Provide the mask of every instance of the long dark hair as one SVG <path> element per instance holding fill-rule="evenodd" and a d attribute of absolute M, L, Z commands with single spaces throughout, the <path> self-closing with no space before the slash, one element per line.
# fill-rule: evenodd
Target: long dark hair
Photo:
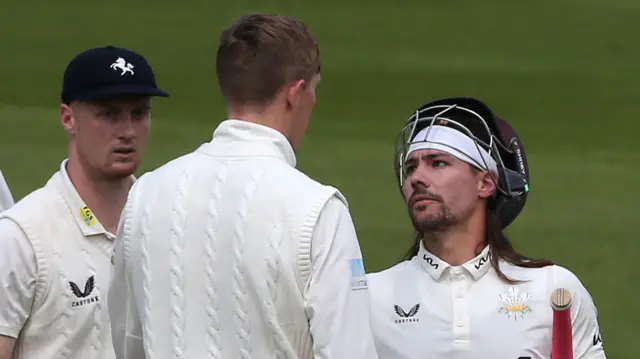
<path fill-rule="evenodd" d="M 506 276 L 501 270 L 499 266 L 500 259 L 517 266 L 527 268 L 540 268 L 557 264 L 551 260 L 528 257 L 517 252 L 506 235 L 502 231 L 499 219 L 494 209 L 490 206 L 487 211 L 485 226 L 486 241 L 479 247 L 478 254 L 486 244 L 490 246 L 490 261 L 499 278 L 508 283 L 514 284 L 522 281 L 512 279 Z M 424 236 L 422 232 L 417 232 L 415 238 L 413 245 L 405 255 L 403 259 L 408 260 L 414 257 L 418 254 L 420 248 L 420 244 Z"/>

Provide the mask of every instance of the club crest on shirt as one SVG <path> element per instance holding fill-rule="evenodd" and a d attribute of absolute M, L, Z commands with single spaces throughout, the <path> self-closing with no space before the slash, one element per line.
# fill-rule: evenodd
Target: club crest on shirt
<path fill-rule="evenodd" d="M 420 303 L 416 304 L 407 312 L 401 307 L 398 305 L 394 305 L 394 310 L 398 318 L 395 321 L 396 324 L 414 322 L 419 322 L 419 318 L 415 317 L 418 312 L 420 308 Z"/>
<path fill-rule="evenodd" d="M 502 303 L 498 311 L 507 315 L 508 318 L 513 318 L 516 320 L 524 318 L 525 315 L 533 310 L 527 305 L 528 300 L 530 299 L 531 295 L 527 293 L 520 293 L 520 289 L 517 287 L 510 287 L 506 293 L 502 293 L 498 295 L 498 300 Z"/>
<path fill-rule="evenodd" d="M 364 290 L 368 289 L 368 285 L 364 266 L 362 258 L 349 259 L 349 265 L 351 273 L 351 284 L 352 290 Z"/>
<path fill-rule="evenodd" d="M 96 224 L 96 220 L 94 215 L 90 209 L 86 206 L 82 208 L 79 211 L 81 218 L 86 225 L 90 227 Z"/>

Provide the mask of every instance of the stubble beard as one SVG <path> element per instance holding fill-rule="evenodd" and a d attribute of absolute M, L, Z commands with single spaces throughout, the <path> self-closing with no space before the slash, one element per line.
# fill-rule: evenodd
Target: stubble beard
<path fill-rule="evenodd" d="M 410 218 L 415 229 L 419 232 L 424 234 L 430 232 L 440 232 L 445 230 L 455 224 L 456 220 L 448 207 L 441 203 L 438 202 L 439 210 L 434 213 L 423 215 L 419 218 L 414 210 L 410 208 L 409 211 Z"/>

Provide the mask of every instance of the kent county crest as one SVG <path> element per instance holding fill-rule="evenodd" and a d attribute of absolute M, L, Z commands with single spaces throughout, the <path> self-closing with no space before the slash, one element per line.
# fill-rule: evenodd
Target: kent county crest
<path fill-rule="evenodd" d="M 116 61 L 110 65 L 110 68 L 116 71 L 120 70 L 121 71 L 120 75 L 122 76 L 128 73 L 129 73 L 134 76 L 134 65 L 131 65 L 133 64 L 127 62 L 124 58 L 120 57 L 118 57 Z"/>
<path fill-rule="evenodd" d="M 510 287 L 506 293 L 502 293 L 498 295 L 498 299 L 502 304 L 498 311 L 506 314 L 508 318 L 514 318 L 517 322 L 518 318 L 523 318 L 525 314 L 526 314 L 532 311 L 530 307 L 527 304 L 528 300 L 530 299 L 531 295 L 527 293 L 520 293 L 520 289 L 517 287 Z"/>

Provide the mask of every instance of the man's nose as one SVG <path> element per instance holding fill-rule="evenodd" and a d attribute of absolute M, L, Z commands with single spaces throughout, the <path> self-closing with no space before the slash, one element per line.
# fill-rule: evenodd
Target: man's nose
<path fill-rule="evenodd" d="M 427 171 L 419 169 L 416 169 L 410 178 L 410 183 L 413 189 L 415 190 L 415 189 L 420 187 L 425 188 L 429 188 L 431 184 L 429 178 Z"/>
<path fill-rule="evenodd" d="M 132 115 L 129 113 L 124 112 L 120 120 L 119 122 L 118 120 L 119 126 L 119 135 L 127 138 L 132 137 L 135 135 L 134 123 L 134 119 Z"/>

